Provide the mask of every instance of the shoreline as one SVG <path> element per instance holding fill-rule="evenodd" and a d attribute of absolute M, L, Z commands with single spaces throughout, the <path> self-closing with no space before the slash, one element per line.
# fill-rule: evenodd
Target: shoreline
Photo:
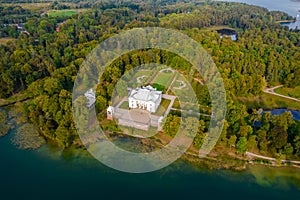
<path fill-rule="evenodd" d="M 199 157 L 199 149 L 194 148 L 193 144 L 180 158 L 196 167 L 204 167 L 211 170 L 217 170 L 222 169 L 234 171 L 243 171 L 247 170 L 247 167 L 251 165 L 255 165 L 280 168 L 281 167 L 290 167 L 300 169 L 300 164 L 295 164 L 283 159 L 279 162 L 275 157 L 272 163 L 270 160 L 252 156 L 247 156 L 247 153 L 243 154 L 237 154 L 235 149 L 233 147 L 230 149 L 224 146 L 217 144 L 213 150 L 206 157 L 202 158 Z M 135 138 L 140 140 L 145 149 L 150 148 L 162 148 L 170 142 L 172 138 L 166 135 L 159 131 L 155 136 L 148 138 Z M 127 134 L 108 131 L 106 133 L 109 138 L 113 141 L 122 138 L 134 138 L 136 137 Z M 67 148 L 79 148 L 86 151 L 86 147 L 82 144 L 80 140 L 76 140 L 74 144 Z M 46 142 L 43 146 L 53 142 L 52 138 L 48 138 L 40 133 L 46 140 Z M 92 144 L 102 138 L 90 138 L 89 144 Z M 9 133 L 0 137 L 1 138 L 6 136 L 11 133 Z M 258 155 L 262 157 L 266 157 L 268 156 Z M 15 128 L 14 126 L 9 132 Z"/>
<path fill-rule="evenodd" d="M 214 149 L 211 151 L 209 155 L 203 158 L 199 158 L 199 150 L 191 146 L 180 158 L 192 164 L 196 167 L 200 167 L 205 165 L 207 169 L 213 170 L 216 169 L 222 169 L 234 171 L 243 171 L 247 170 L 247 167 L 255 165 L 262 166 L 274 167 L 278 168 L 285 167 L 290 167 L 300 169 L 300 164 L 291 163 L 290 160 L 281 159 L 279 163 L 274 157 L 274 162 L 270 162 L 270 160 L 247 155 L 247 153 L 243 154 L 237 154 L 234 149 L 230 149 L 230 150 L 225 147 L 218 145 L 216 145 Z M 158 134 L 150 139 L 148 138 L 140 139 L 143 141 L 141 143 L 147 148 L 162 148 L 170 142 L 168 136 L 160 135 L 162 134 Z M 126 134 L 118 133 L 109 133 L 109 137 L 113 138 L 113 140 L 117 138 L 132 138 L 134 137 Z M 226 153 L 221 154 L 219 148 L 222 148 L 221 152 L 226 152 Z M 297 160 L 292 162 L 298 162 Z M 262 155 L 261 155 L 263 157 L 267 157 Z M 226 150 L 224 151 L 224 147 Z"/>
<path fill-rule="evenodd" d="M 200 158 L 198 152 L 190 148 L 179 158 L 188 164 L 190 164 L 194 167 L 201 169 L 208 170 L 227 170 L 235 172 L 242 172 L 247 171 L 248 168 L 252 166 L 260 166 L 268 168 L 285 168 L 300 169 L 300 165 L 289 163 L 287 162 L 279 164 L 276 162 L 270 162 L 269 160 L 260 158 L 250 159 L 252 158 L 248 156 L 244 156 L 247 154 L 240 155 L 235 153 L 234 156 L 227 153 L 225 154 L 219 154 L 215 149 L 207 156 L 203 158 Z M 154 140 L 150 143 L 147 141 L 141 143 L 147 148 L 160 148 L 164 146 L 164 144 L 158 141 L 156 136 Z M 112 140 L 120 137 L 132 138 L 132 136 L 118 133 L 111 133 L 108 135 L 112 136 Z M 77 143 L 65 149 L 73 149 L 71 148 L 80 149 L 83 151 L 87 151 L 86 147 Z M 52 140 L 46 137 L 46 143 L 39 147 L 53 144 Z M 9 134 L 5 134 L 7 135 L 0 136 L 1 139 Z M 40 148 L 35 149 L 30 149 L 35 151 Z"/>
<path fill-rule="evenodd" d="M 278 24 L 285 23 L 294 23 L 298 20 L 292 19 L 290 20 L 281 20 L 274 22 L 276 23 L 280 23 Z"/>

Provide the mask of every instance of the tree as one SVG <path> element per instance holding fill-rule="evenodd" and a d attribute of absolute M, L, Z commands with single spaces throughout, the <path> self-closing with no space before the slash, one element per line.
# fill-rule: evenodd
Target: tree
<path fill-rule="evenodd" d="M 267 132 L 265 130 L 261 129 L 260 128 L 257 132 L 257 136 L 258 142 L 259 150 L 263 152 L 266 151 L 267 151 L 267 147 L 268 143 L 267 138 L 266 140 Z"/>
<path fill-rule="evenodd" d="M 99 95 L 98 97 L 97 95 L 96 102 L 95 106 L 97 111 L 97 112 L 101 112 L 102 111 L 106 108 L 107 108 L 107 101 L 103 96 Z"/>
<path fill-rule="evenodd" d="M 246 152 L 247 143 L 247 139 L 244 137 L 240 137 L 238 142 L 236 146 L 237 146 L 237 150 L 239 154 L 240 152 L 242 154 Z"/>
<path fill-rule="evenodd" d="M 258 138 L 254 135 L 251 135 L 249 139 L 248 138 L 247 147 L 246 145 L 247 150 L 252 151 L 257 148 L 257 143 L 256 138 Z"/>
<path fill-rule="evenodd" d="M 288 134 L 287 133 L 282 127 L 275 127 L 271 130 L 270 134 L 271 144 L 271 146 L 276 148 L 278 150 L 284 147 L 287 143 Z"/>
<path fill-rule="evenodd" d="M 228 145 L 230 148 L 231 150 L 231 147 L 235 145 L 237 140 L 237 136 L 236 135 L 232 135 L 232 137 L 231 135 L 228 141 Z"/>
<path fill-rule="evenodd" d="M 188 117 L 185 119 L 184 126 L 184 130 L 186 131 L 186 135 L 190 137 L 194 137 L 198 130 L 199 120 L 197 118 L 193 117 Z"/>
<path fill-rule="evenodd" d="M 173 115 L 169 114 L 164 121 L 163 129 L 167 135 L 172 136 L 172 137 L 176 135 L 177 132 L 181 123 L 181 118 L 175 115 Z"/>
<path fill-rule="evenodd" d="M 52 95 L 56 93 L 59 93 L 62 88 L 62 85 L 58 79 L 54 78 L 46 78 L 46 80 L 44 82 L 44 90 L 50 95 Z"/>
<path fill-rule="evenodd" d="M 247 137 L 247 136 L 252 134 L 253 131 L 251 126 L 247 125 L 243 125 L 245 126 L 240 126 L 238 133 L 239 135 L 243 137 Z"/>

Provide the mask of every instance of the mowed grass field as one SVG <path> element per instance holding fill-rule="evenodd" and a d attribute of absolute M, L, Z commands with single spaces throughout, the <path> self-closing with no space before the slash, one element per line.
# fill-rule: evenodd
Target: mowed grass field
<path fill-rule="evenodd" d="M 51 10 L 47 12 L 50 17 L 68 17 L 78 13 L 80 11 L 76 10 Z"/>
<path fill-rule="evenodd" d="M 69 17 L 75 14 L 76 14 L 80 13 L 85 12 L 89 9 L 67 9 L 63 10 L 50 10 L 46 13 L 51 17 Z"/>
<path fill-rule="evenodd" d="M 158 74 L 156 78 L 153 82 L 154 83 L 156 83 L 165 87 L 166 88 L 168 88 L 171 82 L 174 75 L 174 73 L 170 71 L 171 72 L 167 72 L 163 71 L 164 72 L 161 72 Z"/>
<path fill-rule="evenodd" d="M 128 111 L 129 107 L 129 102 L 127 101 L 126 101 L 122 102 L 122 104 L 118 107 L 122 109 L 127 109 Z"/>
<path fill-rule="evenodd" d="M 275 88 L 275 92 L 279 94 L 286 95 L 284 96 L 289 96 L 291 97 L 300 99 L 300 86 L 296 86 L 298 87 L 292 88 L 283 87 L 276 89 Z"/>

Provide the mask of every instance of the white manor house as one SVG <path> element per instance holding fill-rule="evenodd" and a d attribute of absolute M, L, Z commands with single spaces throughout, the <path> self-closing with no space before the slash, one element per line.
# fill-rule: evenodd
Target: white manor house
<path fill-rule="evenodd" d="M 157 110 L 161 102 L 162 98 L 162 91 L 158 91 L 154 88 L 149 85 L 148 86 L 134 89 L 131 92 L 128 98 L 129 108 L 134 108 L 146 110 L 152 113 L 155 113 Z"/>

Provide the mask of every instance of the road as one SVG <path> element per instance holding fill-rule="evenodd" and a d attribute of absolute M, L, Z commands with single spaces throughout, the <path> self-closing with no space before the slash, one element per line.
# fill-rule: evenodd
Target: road
<path fill-rule="evenodd" d="M 284 98 L 299 102 L 300 102 L 300 101 L 299 99 L 287 96 L 276 93 L 274 90 L 278 88 L 283 87 L 283 85 L 278 85 L 280 86 L 271 87 L 273 88 L 265 88 L 264 91 L 266 93 L 278 96 Z"/>

